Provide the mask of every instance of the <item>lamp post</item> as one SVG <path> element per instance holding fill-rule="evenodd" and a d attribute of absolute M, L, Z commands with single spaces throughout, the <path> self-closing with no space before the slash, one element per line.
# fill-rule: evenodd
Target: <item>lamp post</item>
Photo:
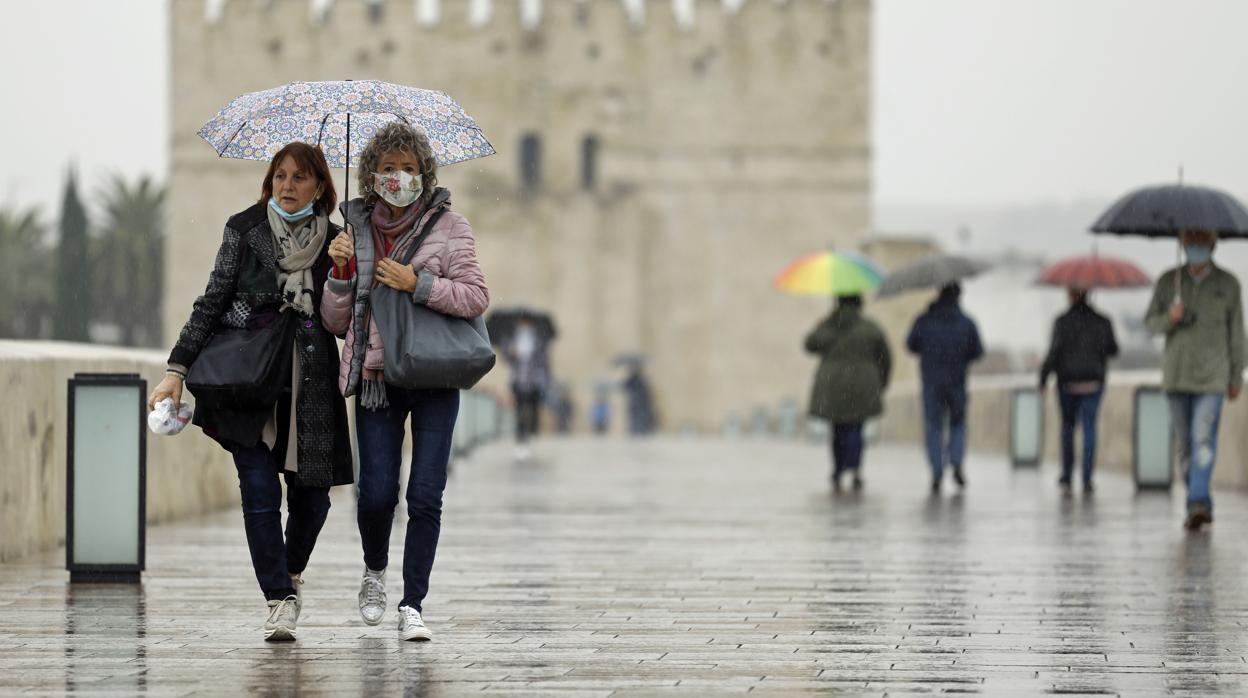
<path fill-rule="evenodd" d="M 1038 466 L 1042 461 L 1045 425 L 1044 399 L 1042 393 L 1034 388 L 1018 388 L 1012 393 L 1010 413 L 1010 449 L 1011 461 L 1014 466 Z"/>
<path fill-rule="evenodd" d="M 138 582 L 145 563 L 145 543 L 146 433 L 144 427 L 146 383 L 138 374 L 77 373 L 68 382 L 67 491 L 66 514 L 66 564 L 72 582 Z"/>
<path fill-rule="evenodd" d="M 1169 406 L 1165 394 L 1160 388 L 1144 386 L 1136 389 L 1134 396 L 1133 440 L 1133 473 L 1137 489 L 1170 489 L 1173 477 L 1172 437 L 1169 417 Z"/>

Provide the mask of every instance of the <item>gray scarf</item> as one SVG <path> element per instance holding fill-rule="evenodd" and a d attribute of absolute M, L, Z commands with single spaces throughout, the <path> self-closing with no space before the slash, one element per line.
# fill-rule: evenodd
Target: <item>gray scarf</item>
<path fill-rule="evenodd" d="M 319 214 L 299 222 L 294 228 L 268 206 L 267 209 L 268 219 L 272 233 L 279 272 L 277 281 L 282 297 L 282 309 L 293 308 L 304 317 L 312 317 L 315 311 L 313 304 L 313 284 L 312 268 L 325 245 L 328 227 L 328 217 Z"/>
<path fill-rule="evenodd" d="M 328 229 L 328 217 L 319 214 L 299 222 L 294 229 L 270 207 L 266 207 L 273 239 L 278 268 L 277 282 L 282 298 L 281 312 L 291 309 L 306 318 L 311 318 L 314 312 L 313 299 L 314 283 L 312 269 L 324 247 Z M 292 345 L 291 405 L 284 471 L 298 472 L 298 447 L 296 413 L 298 402 L 301 373 L 298 352 Z M 272 450 L 276 439 L 276 405 L 262 433 L 262 439 Z"/>

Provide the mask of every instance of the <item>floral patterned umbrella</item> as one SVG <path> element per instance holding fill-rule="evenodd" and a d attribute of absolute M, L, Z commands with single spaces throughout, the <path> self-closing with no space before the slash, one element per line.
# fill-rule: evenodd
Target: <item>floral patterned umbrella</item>
<path fill-rule="evenodd" d="M 437 162 L 442 166 L 490 155 L 496 152 L 474 120 L 445 93 L 372 80 L 347 81 L 297 82 L 237 97 L 199 130 L 198 134 L 216 149 L 221 157 L 268 161 L 285 144 L 297 140 L 320 146 L 332 167 L 346 167 L 349 163 L 351 147 L 362 148 L 385 123 L 401 121 L 423 130 L 429 139 Z"/>

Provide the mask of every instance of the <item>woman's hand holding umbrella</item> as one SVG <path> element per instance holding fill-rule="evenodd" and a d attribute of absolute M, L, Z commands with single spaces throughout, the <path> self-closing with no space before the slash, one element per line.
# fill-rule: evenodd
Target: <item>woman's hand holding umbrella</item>
<path fill-rule="evenodd" d="M 344 272 L 347 265 L 354 256 L 354 250 L 353 231 L 352 226 L 348 224 L 345 230 L 339 232 L 330 245 L 328 252 L 336 268 L 340 275 Z"/>

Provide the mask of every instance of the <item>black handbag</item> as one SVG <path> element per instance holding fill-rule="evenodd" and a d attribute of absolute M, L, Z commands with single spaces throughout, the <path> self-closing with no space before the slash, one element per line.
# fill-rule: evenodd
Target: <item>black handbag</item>
<path fill-rule="evenodd" d="M 467 319 L 445 315 L 425 306 L 414 303 L 409 295 L 381 285 L 371 292 L 371 309 L 382 338 L 385 382 L 407 389 L 470 389 L 495 366 L 496 358 L 482 317 Z M 408 264 L 446 209 L 432 216 L 421 233 L 409 247 L 402 264 Z"/>
<path fill-rule="evenodd" d="M 191 366 L 184 384 L 196 398 L 197 407 L 231 410 L 251 410 L 269 407 L 276 403 L 284 389 L 289 386 L 293 356 L 293 343 L 296 321 L 294 312 L 281 312 L 268 326 L 256 329 L 217 329 L 208 343 L 200 352 Z"/>

